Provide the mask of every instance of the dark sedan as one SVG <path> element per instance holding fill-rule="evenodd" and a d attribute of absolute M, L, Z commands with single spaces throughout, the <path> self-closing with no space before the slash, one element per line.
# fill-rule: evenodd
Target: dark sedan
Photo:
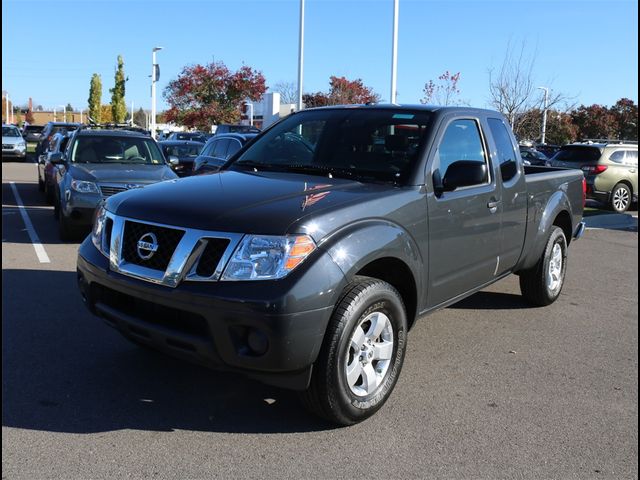
<path fill-rule="evenodd" d="M 194 161 L 203 149 L 206 143 L 186 140 L 178 140 L 174 141 L 168 140 L 166 141 L 158 142 L 166 159 L 170 159 L 172 157 L 176 157 L 179 163 L 175 165 L 171 165 L 176 174 L 182 177 L 192 175 Z"/>
<path fill-rule="evenodd" d="M 243 134 L 235 133 L 230 134 L 224 134 L 216 135 L 207 142 L 200 154 L 193 163 L 193 174 L 201 174 L 215 172 L 233 155 L 237 152 L 248 142 L 258 135 L 255 133 L 247 133 Z"/>
<path fill-rule="evenodd" d="M 543 153 L 533 148 L 527 147 L 520 147 L 520 153 L 522 158 L 525 163 L 527 162 L 531 165 L 536 166 L 549 166 L 549 158 Z"/>

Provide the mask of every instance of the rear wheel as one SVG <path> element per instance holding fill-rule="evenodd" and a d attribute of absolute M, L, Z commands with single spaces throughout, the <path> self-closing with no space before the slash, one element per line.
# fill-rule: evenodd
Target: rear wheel
<path fill-rule="evenodd" d="M 632 196 L 630 188 L 624 183 L 618 183 L 614 188 L 611 194 L 610 203 L 610 207 L 615 211 L 619 213 L 625 212 L 630 206 L 632 202 Z"/>
<path fill-rule="evenodd" d="M 404 305 L 398 292 L 388 283 L 370 277 L 356 277 L 355 281 L 346 288 L 342 299 L 336 308 L 329 324 L 321 351 L 315 364 L 309 389 L 301 394 L 303 402 L 310 411 L 334 423 L 348 425 L 362 421 L 377 412 L 389 397 L 398 379 L 403 363 L 406 347 L 407 320 Z"/>
<path fill-rule="evenodd" d="M 567 243 L 563 230 L 559 227 L 553 226 L 543 254 L 541 258 L 533 268 L 520 273 L 520 288 L 523 296 L 530 303 L 537 306 L 545 306 L 554 302 L 559 296 L 563 286 L 566 272 L 567 248 Z"/>
<path fill-rule="evenodd" d="M 45 184 L 43 180 L 41 179 L 39 173 L 38 175 L 38 190 L 41 192 L 45 192 Z"/>

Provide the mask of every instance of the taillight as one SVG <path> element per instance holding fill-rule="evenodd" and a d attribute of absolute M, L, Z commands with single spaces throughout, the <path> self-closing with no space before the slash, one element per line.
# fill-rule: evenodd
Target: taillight
<path fill-rule="evenodd" d="M 583 209 L 586 205 L 587 193 L 587 185 L 586 178 L 583 177 L 582 182 L 583 203 Z"/>
<path fill-rule="evenodd" d="M 607 170 L 608 167 L 604 165 L 597 165 L 593 166 L 583 166 L 581 167 L 582 171 L 589 175 L 596 175 L 602 173 Z"/>

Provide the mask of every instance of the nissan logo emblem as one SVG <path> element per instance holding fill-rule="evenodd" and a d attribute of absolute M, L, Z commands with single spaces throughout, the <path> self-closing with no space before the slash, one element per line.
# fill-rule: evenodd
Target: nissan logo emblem
<path fill-rule="evenodd" d="M 137 242 L 137 253 L 139 257 L 143 260 L 149 260 L 155 253 L 158 249 L 158 243 L 156 235 L 152 232 L 148 232 L 143 235 Z"/>

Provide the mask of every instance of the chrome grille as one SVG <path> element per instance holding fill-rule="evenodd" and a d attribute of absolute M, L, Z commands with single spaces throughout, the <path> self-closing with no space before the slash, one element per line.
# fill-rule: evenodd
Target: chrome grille
<path fill-rule="evenodd" d="M 193 229 L 142 221 L 118 216 L 107 211 L 107 222 L 103 231 L 103 245 L 109 245 L 108 252 L 103 253 L 109 257 L 111 270 L 126 275 L 146 281 L 175 288 L 181 281 L 209 282 L 218 281 L 226 264 L 244 235 L 242 234 Z M 148 233 L 152 233 L 156 236 L 157 249 L 151 257 L 145 259 L 138 252 L 138 242 Z"/>
<path fill-rule="evenodd" d="M 118 193 L 122 192 L 127 190 L 127 188 L 123 186 L 111 186 L 101 185 L 100 188 L 102 196 L 106 198 Z"/>
<path fill-rule="evenodd" d="M 5 150 L 10 150 L 14 149 L 14 145 L 12 144 L 2 144 L 2 149 Z"/>

